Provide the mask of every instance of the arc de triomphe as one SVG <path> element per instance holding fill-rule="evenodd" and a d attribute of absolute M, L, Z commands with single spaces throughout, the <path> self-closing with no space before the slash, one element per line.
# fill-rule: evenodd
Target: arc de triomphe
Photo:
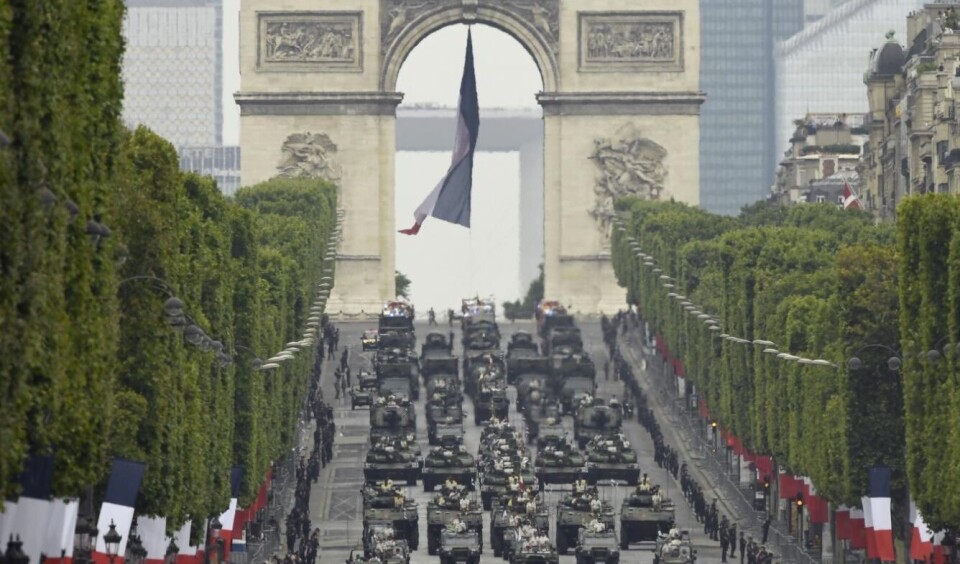
<path fill-rule="evenodd" d="M 541 73 L 545 90 L 537 96 L 544 115 L 544 241 L 546 296 L 564 301 L 580 312 L 615 311 L 623 302 L 623 291 L 615 283 L 608 247 L 612 199 L 630 193 L 644 198 L 699 203 L 699 109 L 705 97 L 699 90 L 699 0 L 261 0 L 241 0 L 240 27 L 241 92 L 235 96 L 241 108 L 242 177 L 247 185 L 278 176 L 322 176 L 339 182 L 346 218 L 337 263 L 336 283 L 327 308 L 330 313 L 378 313 L 383 302 L 394 296 L 395 241 L 394 180 L 396 108 L 403 98 L 395 89 L 400 67 L 413 48 L 433 31 L 456 22 L 494 25 L 517 39 L 532 56 Z"/>

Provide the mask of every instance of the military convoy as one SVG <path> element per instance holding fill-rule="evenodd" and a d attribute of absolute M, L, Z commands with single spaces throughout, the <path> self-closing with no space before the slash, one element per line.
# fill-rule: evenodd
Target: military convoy
<path fill-rule="evenodd" d="M 381 436 L 407 435 L 416 433 L 416 417 L 415 406 L 407 399 L 393 395 L 380 395 L 375 400 L 370 412 L 370 435 L 372 440 Z"/>
<path fill-rule="evenodd" d="M 693 547 L 690 537 L 689 531 L 685 530 L 671 529 L 667 535 L 662 535 L 658 537 L 654 551 L 654 557 L 653 564 L 694 564 L 696 560 L 697 552 Z"/>
<path fill-rule="evenodd" d="M 374 397 L 378 394 L 378 381 L 376 376 L 365 370 L 361 370 L 357 376 L 357 385 L 350 390 L 351 400 L 351 410 L 355 410 L 359 406 L 373 407 Z"/>
<path fill-rule="evenodd" d="M 577 564 L 619 564 L 620 558 L 620 553 L 617 536 L 614 528 L 599 521 L 593 521 L 580 530 L 575 555 L 576 553 Z"/>
<path fill-rule="evenodd" d="M 409 485 L 415 485 L 422 473 L 423 461 L 420 455 L 420 450 L 412 436 L 405 437 L 398 435 L 390 436 L 384 435 L 371 440 L 371 445 L 367 452 L 366 459 L 363 467 L 364 477 L 367 482 L 377 482 L 387 480 L 405 481 Z"/>
<path fill-rule="evenodd" d="M 363 547 L 365 562 L 384 564 L 409 564 L 410 558 L 410 550 L 406 541 L 398 537 L 392 522 L 371 522 L 365 529 L 363 541 Z"/>
<path fill-rule="evenodd" d="M 591 484 L 596 484 L 601 481 L 618 481 L 630 484 L 636 483 L 640 477 L 640 470 L 636 454 L 629 442 L 622 433 L 610 438 L 599 436 L 590 441 L 587 446 L 587 481 Z"/>
<path fill-rule="evenodd" d="M 537 481 L 542 492 L 546 484 L 573 484 L 577 481 L 586 478 L 587 472 L 583 455 L 570 444 L 563 435 L 551 435 L 548 440 L 543 440 L 538 446 L 535 465 Z"/>
<path fill-rule="evenodd" d="M 472 491 L 476 489 L 477 473 L 475 457 L 467 451 L 462 444 L 461 437 L 445 437 L 445 443 L 431 450 L 425 459 L 422 474 L 424 492 L 431 492 L 437 486 L 452 480 Z"/>
<path fill-rule="evenodd" d="M 506 544 L 508 531 L 514 540 L 522 539 L 521 528 L 526 527 L 537 535 L 549 535 L 549 514 L 547 508 L 532 490 L 526 490 L 512 489 L 501 496 L 497 497 L 491 512 L 491 520 L 490 543 L 495 556 L 502 556 L 506 548 L 508 552 L 507 557 L 513 556 L 511 552 L 516 551 L 516 546 L 508 549 Z"/>
<path fill-rule="evenodd" d="M 468 529 L 460 530 L 451 526 L 445 528 L 441 534 L 439 549 L 440 564 L 479 564 L 482 551 L 482 534 L 476 530 Z"/>
<path fill-rule="evenodd" d="M 477 533 L 479 539 L 483 529 L 483 517 L 482 510 L 474 498 L 468 497 L 467 488 L 453 480 L 449 480 L 443 483 L 441 490 L 428 504 L 427 509 L 428 526 L 427 531 L 428 553 L 436 556 L 442 544 L 442 533 L 448 528 L 459 533 L 464 533 L 469 530 Z M 482 541 L 479 542 L 478 549 L 482 549 Z"/>
<path fill-rule="evenodd" d="M 667 533 L 674 528 L 674 507 L 672 502 L 661 495 L 659 486 L 651 484 L 644 476 L 633 493 L 624 499 L 621 507 L 620 548 L 624 550 L 628 549 L 630 544 L 640 542 L 654 542 L 663 534 Z"/>
<path fill-rule="evenodd" d="M 513 425 L 494 419 L 483 430 L 477 458 L 482 505 L 485 510 L 490 510 L 494 498 L 506 496 L 511 491 L 525 488 L 536 480 L 532 465 L 523 440 Z"/>
<path fill-rule="evenodd" d="M 606 401 L 602 399 L 589 397 L 582 401 L 576 411 L 574 418 L 574 437 L 580 449 L 586 448 L 589 442 L 597 437 L 612 438 L 621 433 L 623 416 L 621 408 L 617 405 L 608 405 Z"/>
<path fill-rule="evenodd" d="M 597 521 L 610 530 L 615 530 L 615 518 L 614 511 L 609 502 L 600 498 L 597 488 L 588 486 L 585 481 L 578 481 L 574 486 L 573 492 L 562 499 L 558 505 L 557 512 L 556 549 L 561 554 L 567 554 L 568 550 L 577 547 L 580 530 L 593 521 Z"/>
<path fill-rule="evenodd" d="M 416 551 L 419 545 L 419 516 L 417 504 L 414 500 L 406 498 L 402 491 L 389 481 L 376 484 L 368 484 L 362 489 L 363 505 L 363 539 L 373 538 L 376 527 L 388 527 L 392 525 L 395 539 L 405 540 L 411 551 Z"/>

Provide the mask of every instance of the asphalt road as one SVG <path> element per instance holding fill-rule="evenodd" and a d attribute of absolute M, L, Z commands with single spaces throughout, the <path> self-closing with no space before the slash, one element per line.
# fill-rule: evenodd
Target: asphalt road
<path fill-rule="evenodd" d="M 322 472 L 311 493 L 311 518 L 313 526 L 321 529 L 321 562 L 340 563 L 349 557 L 351 549 L 359 546 L 362 533 L 362 505 L 360 491 L 363 480 L 362 465 L 365 457 L 369 428 L 369 413 L 367 407 L 351 411 L 349 398 L 335 400 L 333 381 L 334 362 L 328 359 L 324 368 L 323 385 L 325 397 L 334 404 L 338 435 L 335 442 L 334 460 Z M 680 494 L 678 482 L 654 464 L 652 442 L 647 432 L 633 420 L 625 422 L 624 432 L 637 452 L 642 471 L 648 473 L 652 481 L 661 485 L 667 496 L 676 502 L 676 520 L 679 527 L 689 529 L 698 552 L 698 562 L 709 564 L 720 561 L 720 546 L 704 537 L 702 526 L 698 527 L 689 508 Z M 372 353 L 361 353 L 360 338 L 363 330 L 376 327 L 374 323 L 340 323 L 340 348 L 349 347 L 349 362 L 354 375 L 363 367 L 370 368 Z M 419 481 L 417 486 L 406 487 L 407 495 L 417 501 L 420 508 L 420 546 L 410 561 L 417 564 L 439 561 L 439 557 L 427 555 L 426 546 L 426 505 L 433 494 L 424 493 Z M 579 322 L 586 349 L 601 368 L 606 355 L 598 321 L 583 320 Z M 470 452 L 477 453 L 480 428 L 472 423 L 473 407 L 469 398 L 465 397 L 465 443 Z M 623 386 L 620 382 L 605 381 L 602 369 L 598 375 L 598 397 L 622 397 Z M 563 492 L 549 486 L 543 496 L 551 514 L 550 539 L 554 539 L 556 506 Z M 635 546 L 631 550 L 621 553 L 621 563 L 652 563 L 653 553 Z M 430 448 L 427 442 L 424 398 L 417 402 L 418 439 L 425 455 Z M 620 502 L 628 492 L 627 486 L 600 486 L 601 495 L 611 502 L 619 513 Z M 501 323 L 504 347 L 513 332 L 520 330 L 535 332 L 534 322 Z M 504 562 L 489 549 L 489 512 L 485 514 L 483 563 Z M 515 391 L 511 388 L 510 420 L 519 429 L 523 429 L 523 418 L 515 409 Z M 432 329 L 425 323 L 417 323 L 417 334 L 420 341 Z M 560 556 L 561 563 L 575 563 L 575 556 Z M 572 419 L 565 416 L 565 423 L 572 437 Z M 459 348 L 459 324 L 455 322 L 456 344 Z M 446 334 L 451 328 L 442 323 L 437 329 Z"/>

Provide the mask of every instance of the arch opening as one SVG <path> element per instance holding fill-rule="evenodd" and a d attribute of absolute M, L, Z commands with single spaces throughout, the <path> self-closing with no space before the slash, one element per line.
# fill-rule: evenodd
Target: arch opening
<path fill-rule="evenodd" d="M 472 29 L 481 118 L 480 133 L 474 164 L 471 230 L 430 218 L 416 237 L 396 235 L 396 269 L 411 279 L 412 297 L 422 313 L 431 307 L 440 312 L 457 305 L 459 299 L 473 294 L 495 295 L 499 302 L 522 300 L 530 283 L 540 275 L 539 265 L 543 262 L 543 122 L 535 94 L 543 89 L 542 74 L 534 59 L 520 41 L 496 26 L 474 25 Z M 411 226 L 413 210 L 444 175 L 450 165 L 467 25 L 446 25 L 433 31 L 409 51 L 397 76 L 396 88 L 405 94 L 404 103 L 398 108 L 394 203 L 397 230 Z"/>

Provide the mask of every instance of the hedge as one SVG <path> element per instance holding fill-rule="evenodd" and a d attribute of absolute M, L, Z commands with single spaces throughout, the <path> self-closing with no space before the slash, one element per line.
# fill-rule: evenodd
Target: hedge
<path fill-rule="evenodd" d="M 811 477 L 821 495 L 838 503 L 856 503 L 867 488 L 867 467 L 882 462 L 894 467 L 897 491 L 904 489 L 902 417 L 895 417 L 898 398 L 892 391 L 896 379 L 875 370 L 887 358 L 862 346 L 879 343 L 898 349 L 897 333 L 890 330 L 897 313 L 897 262 L 892 228 L 874 226 L 868 214 L 825 206 L 798 206 L 788 210 L 753 207 L 736 219 L 717 216 L 676 203 L 652 203 L 626 199 L 617 204 L 624 230 L 614 233 L 613 258 L 616 274 L 628 297 L 684 365 L 687 375 L 720 423 L 754 452 L 773 455 L 790 472 Z M 762 352 L 767 347 L 719 339 L 721 332 L 743 339 L 773 341 L 779 351 L 813 359 L 829 359 L 837 368 L 787 362 Z M 680 294 L 719 320 L 723 331 L 709 332 L 703 321 L 685 311 L 667 292 Z M 630 247 L 629 235 L 656 263 L 646 267 Z M 856 372 L 847 371 L 845 361 L 856 352 L 868 369 Z M 664 289 L 662 276 L 670 276 L 675 289 Z"/>
<path fill-rule="evenodd" d="M 165 515 L 172 529 L 188 518 L 216 515 L 228 504 L 230 466 L 246 468 L 242 497 L 248 501 L 259 487 L 271 462 L 290 447 L 312 360 L 308 353 L 269 374 L 253 370 L 254 357 L 265 358 L 300 337 L 334 223 L 336 189 L 321 180 L 276 180 L 243 190 L 234 201 L 221 195 L 211 179 L 180 172 L 174 147 L 144 128 L 129 132 L 120 123 L 123 0 L 51 0 L 44 2 L 6 2 L 0 10 L 0 130 L 10 142 L 0 147 L 0 191 L 4 204 L 0 213 L 0 387 L 0 500 L 19 492 L 18 475 L 30 454 L 51 454 L 55 458 L 54 494 L 73 497 L 103 482 L 112 456 L 126 456 L 147 462 L 147 472 L 137 505 L 137 513 Z M 161 307 L 170 293 L 184 300 L 190 319 L 222 343 L 235 362 L 223 367 L 212 355 L 184 342 L 182 334 L 167 323 Z M 87 232 L 109 227 L 96 239 Z"/>

